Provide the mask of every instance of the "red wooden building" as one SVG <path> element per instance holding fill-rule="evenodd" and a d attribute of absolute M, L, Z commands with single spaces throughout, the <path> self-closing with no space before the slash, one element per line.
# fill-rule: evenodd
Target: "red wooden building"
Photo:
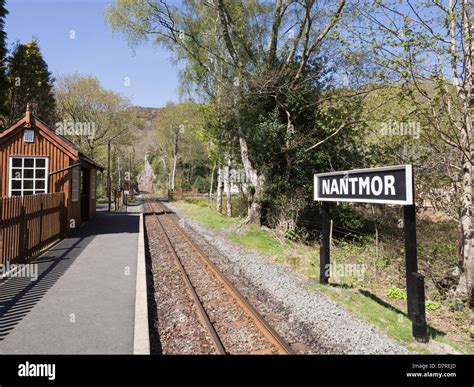
<path fill-rule="evenodd" d="M 69 226 L 72 218 L 77 226 L 83 221 L 93 218 L 96 214 L 96 191 L 97 171 L 104 171 L 100 165 L 80 151 L 78 147 L 64 137 L 56 133 L 27 109 L 25 116 L 0 133 L 0 197 L 24 196 L 38 194 L 64 192 L 64 200 Z"/>

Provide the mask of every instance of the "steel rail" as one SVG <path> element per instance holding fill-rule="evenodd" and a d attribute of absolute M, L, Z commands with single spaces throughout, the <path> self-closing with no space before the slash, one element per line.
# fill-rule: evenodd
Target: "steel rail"
<path fill-rule="evenodd" d="M 183 232 L 181 228 L 177 223 L 175 218 L 170 215 L 161 203 L 156 202 L 156 203 L 166 217 L 170 219 L 174 227 L 181 235 L 191 248 L 199 257 L 202 261 L 222 284 L 227 291 L 235 300 L 239 305 L 254 321 L 258 328 L 268 341 L 275 346 L 279 354 L 293 354 L 295 353 L 290 346 L 268 323 L 261 315 L 219 270 L 207 257 L 188 235 Z"/>
<path fill-rule="evenodd" d="M 190 280 L 188 275 L 175 249 L 172 244 L 168 234 L 165 229 L 158 215 L 154 209 L 150 200 L 146 199 L 149 207 L 152 213 L 156 218 L 165 238 L 167 244 L 179 268 L 187 288 L 197 307 L 198 315 L 208 332 L 215 348 L 218 354 L 227 354 L 227 353 L 207 313 L 204 308 L 200 299 Z"/>

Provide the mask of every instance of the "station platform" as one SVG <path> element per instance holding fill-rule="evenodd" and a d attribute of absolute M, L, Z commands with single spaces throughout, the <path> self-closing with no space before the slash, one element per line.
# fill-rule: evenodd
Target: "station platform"
<path fill-rule="evenodd" d="M 140 236 L 140 214 L 110 214 L 102 212 L 94 219 L 45 252 L 45 253 L 30 263 L 37 265 L 37 279 L 29 278 L 5 278 L 0 281 L 0 354 L 132 354 L 134 349 L 134 326 L 136 295 L 138 243 Z"/>

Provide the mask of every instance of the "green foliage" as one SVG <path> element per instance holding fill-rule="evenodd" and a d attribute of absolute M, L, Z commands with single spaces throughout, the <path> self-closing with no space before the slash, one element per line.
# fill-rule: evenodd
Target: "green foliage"
<path fill-rule="evenodd" d="M 193 184 L 193 188 L 195 188 L 201 193 L 208 193 L 210 189 L 210 181 L 204 177 L 200 176 L 197 176 Z"/>
<path fill-rule="evenodd" d="M 131 143 L 132 137 L 128 127 L 140 124 L 141 118 L 137 112 L 130 108 L 129 101 L 117 93 L 104 88 L 96 77 L 87 75 L 76 74 L 64 74 L 58 78 L 54 90 L 57 103 L 55 129 L 59 129 L 68 124 L 82 124 L 93 125 L 94 131 L 92 136 L 76 131 L 63 131 L 63 135 L 78 146 L 84 152 L 103 164 L 107 164 L 107 143 L 111 141 L 116 155 L 121 157 L 124 162 L 129 152 L 123 152 L 122 148 Z M 113 163 L 118 159 L 115 157 Z"/>
<path fill-rule="evenodd" d="M 206 179 L 210 180 L 209 176 L 212 168 L 209 163 L 209 149 L 205 141 L 205 136 L 203 112 L 201 106 L 190 101 L 186 101 L 178 104 L 169 103 L 161 110 L 156 125 L 156 139 L 157 147 L 153 153 L 153 164 L 159 187 L 166 187 L 169 179 L 171 188 L 183 188 L 187 189 L 193 187 L 198 176 L 202 178 L 198 183 L 203 191 L 206 186 Z"/>
<path fill-rule="evenodd" d="M 304 73 L 305 78 L 290 84 L 286 81 L 286 77 L 291 78 L 293 69 L 289 69 L 287 73 L 281 74 L 282 79 L 266 79 L 265 74 L 258 80 L 254 80 L 251 87 L 242 95 L 237 109 L 241 122 L 245 124 L 249 153 L 254 166 L 265 175 L 265 184 L 262 198 L 266 211 L 264 222 L 271 227 L 286 222 L 299 223 L 304 212 L 315 204 L 308 193 L 313 191 L 313 173 L 328 171 L 328 165 L 335 169 L 349 169 L 362 166 L 356 139 L 350 129 L 329 140 L 322 146 L 309 150 L 309 146 L 314 144 L 328 136 L 349 117 L 356 119 L 360 104 L 355 100 L 349 100 L 340 92 L 341 104 L 328 103 L 327 98 L 337 97 L 327 81 L 333 71 L 322 56 L 311 61 Z M 280 87 L 276 97 L 259 93 L 260 89 L 270 81 L 279 83 Z M 288 129 L 289 122 L 286 111 L 291 112 L 291 130 Z M 230 115 L 231 127 L 238 127 Z"/>
<path fill-rule="evenodd" d="M 331 216 L 337 228 L 343 232 L 351 233 L 351 232 L 355 233 L 354 237 L 355 236 L 361 233 L 373 233 L 373 225 L 370 218 L 367 214 L 367 212 L 358 211 L 352 206 L 348 203 L 342 203 L 337 206 L 331 207 Z"/>
<path fill-rule="evenodd" d="M 205 130 L 201 131 L 202 138 L 209 139 L 209 153 L 211 161 L 222 165 L 224 159 L 231 158 L 238 169 L 240 156 L 256 195 L 247 192 L 250 199 L 264 204 L 267 225 L 297 221 L 302 211 L 312 203 L 307 191 L 312 189 L 312 174 L 319 171 L 327 171 L 330 164 L 332 168 L 348 168 L 361 162 L 356 140 L 351 136 L 348 122 L 357 120 L 361 104 L 358 97 L 349 97 L 347 90 L 336 90 L 333 84 L 336 69 L 325 56 L 330 55 L 318 41 L 308 45 L 304 39 L 288 38 L 288 26 L 302 26 L 301 35 L 310 39 L 321 34 L 326 24 L 332 27 L 323 33 L 326 40 L 332 40 L 338 7 L 334 4 L 322 7 L 318 2 L 289 3 L 282 14 L 279 22 L 273 23 L 277 11 L 275 3 L 250 0 L 239 2 L 220 2 L 211 7 L 202 2 L 185 0 L 177 4 L 155 1 L 146 3 L 136 0 L 118 0 L 115 5 L 107 8 L 106 19 L 115 31 L 123 32 L 132 46 L 148 40 L 172 51 L 176 60 L 185 62 L 181 77 L 183 89 L 188 89 L 191 95 L 200 97 L 210 105 L 205 110 Z M 335 131 L 347 125 L 345 132 L 335 137 Z M 324 146 L 309 148 L 320 141 L 324 141 Z M 285 202 L 291 202 L 291 209 L 280 204 Z M 307 13 L 307 20 L 302 20 L 301 15 Z M 266 181 L 262 190 L 259 181 Z M 339 41 L 335 38 L 332 42 L 335 46 Z M 267 41 L 273 36 L 273 44 Z M 263 177 L 257 181 L 255 175 Z"/>
<path fill-rule="evenodd" d="M 432 311 L 438 310 L 441 306 L 441 304 L 440 303 L 435 301 L 428 300 L 425 302 L 425 306 L 427 310 Z"/>
<path fill-rule="evenodd" d="M 286 239 L 293 242 L 297 242 L 306 243 L 310 238 L 310 234 L 306 228 L 302 227 L 297 227 L 299 228 L 289 229 L 285 230 L 284 235 Z"/>
<path fill-rule="evenodd" d="M 392 286 L 387 290 L 386 294 L 389 298 L 397 300 L 406 300 L 406 296 L 407 298 L 405 291 L 399 288 Z"/>
<path fill-rule="evenodd" d="M 210 207 L 210 203 L 208 199 L 204 198 L 186 198 L 185 200 L 184 198 L 184 203 L 191 204 L 198 206 L 202 208 L 206 208 L 209 209 Z"/>
<path fill-rule="evenodd" d="M 50 125 L 55 122 L 55 101 L 53 91 L 53 87 L 54 79 L 48 69 L 47 64 L 43 58 L 36 40 L 33 40 L 25 44 L 17 44 L 8 60 L 7 68 L 8 72 L 10 108 L 9 116 L 10 122 L 14 122 L 23 116 L 25 112 L 27 103 L 30 103 L 31 111 L 41 119 Z"/>

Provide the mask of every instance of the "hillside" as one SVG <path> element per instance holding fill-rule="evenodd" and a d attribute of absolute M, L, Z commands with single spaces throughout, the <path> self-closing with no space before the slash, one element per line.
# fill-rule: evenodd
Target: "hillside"
<path fill-rule="evenodd" d="M 135 138 L 133 142 L 136 160 L 143 160 L 147 152 L 154 150 L 157 144 L 154 128 L 157 120 L 159 116 L 160 108 L 152 108 L 135 106 L 133 108 L 142 118 L 140 125 L 130 125 L 130 130 Z"/>

